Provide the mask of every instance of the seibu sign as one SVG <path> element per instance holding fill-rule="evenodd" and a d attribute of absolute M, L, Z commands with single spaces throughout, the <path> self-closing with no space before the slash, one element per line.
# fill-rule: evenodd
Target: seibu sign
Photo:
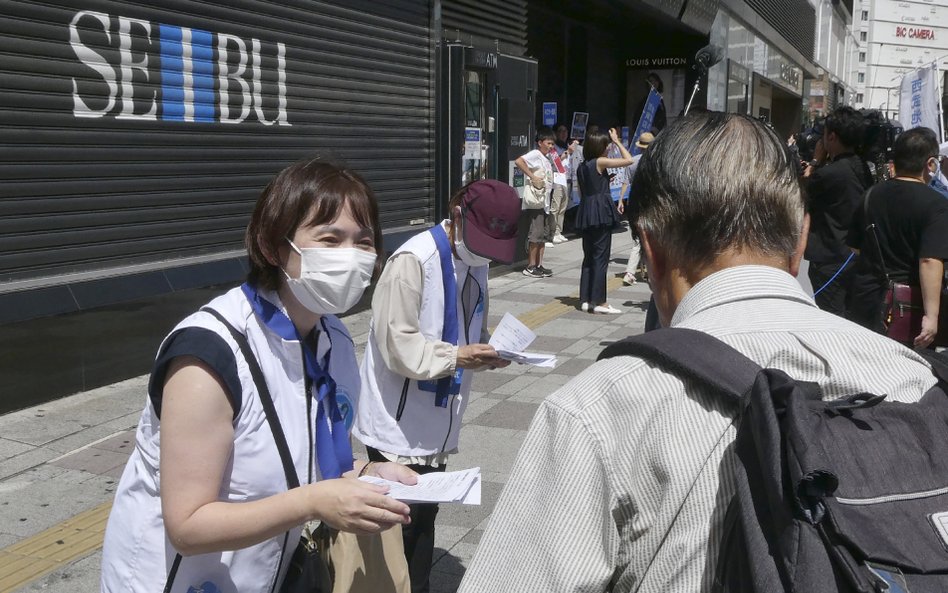
<path fill-rule="evenodd" d="M 896 26 L 896 37 L 905 38 L 929 40 L 935 40 L 935 33 L 933 29 L 914 27 Z"/>
<path fill-rule="evenodd" d="M 236 124 L 253 121 L 266 125 L 288 126 L 284 43 L 262 43 L 258 39 L 170 25 L 92 11 L 81 11 L 76 13 L 69 25 L 69 42 L 82 71 L 72 78 L 73 115 L 78 118 L 113 117 L 117 119 L 150 120 Z"/>

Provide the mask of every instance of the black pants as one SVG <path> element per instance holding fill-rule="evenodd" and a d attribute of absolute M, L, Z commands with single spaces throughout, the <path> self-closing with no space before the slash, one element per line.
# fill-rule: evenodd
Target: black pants
<path fill-rule="evenodd" d="M 854 322 L 878 333 L 885 333 L 884 321 L 886 309 L 884 302 L 887 287 L 885 283 L 881 281 L 872 274 L 857 270 L 852 282 L 848 308 L 848 318 Z"/>
<path fill-rule="evenodd" d="M 411 523 L 402 527 L 404 549 L 408 566 L 412 593 L 428 593 L 430 587 L 429 580 L 433 559 L 435 528 L 435 521 L 439 508 L 437 504 L 410 504 L 410 510 Z M 409 464 L 408 467 L 420 474 L 445 471 L 446 466 L 434 467 L 425 465 Z M 377 450 L 366 446 L 369 460 L 383 462 L 388 460 Z"/>
<path fill-rule="evenodd" d="M 611 254 L 612 230 L 610 226 L 603 225 L 595 227 L 587 228 L 582 231 L 582 242 L 584 257 L 581 268 L 580 289 L 580 302 L 589 303 L 590 309 L 606 302 L 606 284 L 609 260 Z"/>
<path fill-rule="evenodd" d="M 854 258 L 839 272 L 845 260 L 834 262 L 809 262 L 808 275 L 814 291 L 821 291 L 813 297 L 820 309 L 830 312 L 844 318 L 848 318 L 848 311 L 853 272 L 856 263 Z"/>

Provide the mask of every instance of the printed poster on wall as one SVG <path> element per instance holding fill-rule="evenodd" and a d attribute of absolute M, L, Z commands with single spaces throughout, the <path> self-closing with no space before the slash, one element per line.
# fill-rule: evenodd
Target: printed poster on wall
<path fill-rule="evenodd" d="M 468 127 L 465 130 L 464 154 L 463 158 L 467 160 L 480 160 L 481 138 L 481 132 L 480 128 Z"/>
<path fill-rule="evenodd" d="M 551 127 L 555 125 L 557 120 L 557 116 L 558 106 L 556 102 L 543 102 L 542 105 L 543 119 L 542 117 L 543 125 Z"/>

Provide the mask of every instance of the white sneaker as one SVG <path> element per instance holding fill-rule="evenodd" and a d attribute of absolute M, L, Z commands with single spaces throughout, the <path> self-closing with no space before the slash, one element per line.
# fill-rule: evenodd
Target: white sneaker
<path fill-rule="evenodd" d="M 561 234 L 559 234 L 554 236 L 552 241 L 554 244 L 558 244 L 562 243 L 567 242 L 570 240 Z"/>
<path fill-rule="evenodd" d="M 550 248 L 554 247 L 554 242 L 545 242 L 545 247 Z"/>
<path fill-rule="evenodd" d="M 619 309 L 615 308 L 608 304 L 603 305 L 598 305 L 593 308 L 593 312 L 597 314 L 620 314 L 623 312 Z"/>
<path fill-rule="evenodd" d="M 626 272 L 623 277 L 623 284 L 628 285 L 633 285 L 637 283 L 636 279 L 634 275 L 628 272 Z"/>
<path fill-rule="evenodd" d="M 585 302 L 581 304 L 581 307 L 580 307 L 583 312 L 589 312 L 590 307 L 588 302 Z"/>

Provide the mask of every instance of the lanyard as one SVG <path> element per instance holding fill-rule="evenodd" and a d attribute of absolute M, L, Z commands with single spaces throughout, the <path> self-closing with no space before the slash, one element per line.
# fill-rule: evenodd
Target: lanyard
<path fill-rule="evenodd" d="M 327 352 L 323 366 L 319 363 L 315 349 L 307 347 L 291 320 L 275 305 L 261 296 L 252 285 L 244 283 L 241 288 L 258 318 L 272 331 L 286 341 L 299 341 L 303 354 L 305 371 L 308 378 L 316 388 L 318 402 L 315 428 L 316 440 L 316 455 L 321 475 L 325 479 L 336 478 L 353 468 L 353 456 L 345 423 L 336 403 L 336 383 L 324 368 L 328 369 L 331 351 Z M 324 332 L 326 329 L 325 322 L 321 320 Z M 329 418 L 325 413 L 329 409 Z M 312 396 L 310 391 L 306 397 Z"/>
<path fill-rule="evenodd" d="M 441 340 L 457 346 L 458 342 L 457 286 L 453 259 L 453 254 L 448 237 L 442 225 L 438 224 L 430 229 L 438 250 L 440 259 L 444 297 L 444 310 L 442 334 Z M 463 370 L 458 367 L 453 375 L 439 379 L 435 382 L 425 381 L 419 382 L 419 386 L 422 390 L 435 392 L 435 405 L 444 408 L 448 406 L 449 394 L 459 394 Z"/>

